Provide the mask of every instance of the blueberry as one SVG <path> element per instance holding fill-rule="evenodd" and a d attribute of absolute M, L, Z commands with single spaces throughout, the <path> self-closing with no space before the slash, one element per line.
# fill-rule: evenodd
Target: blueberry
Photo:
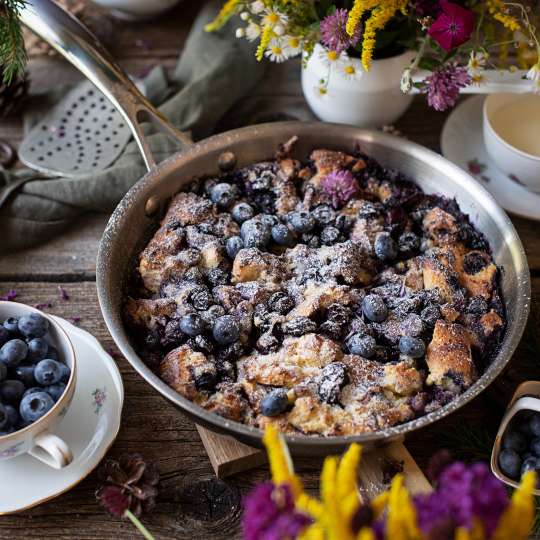
<path fill-rule="evenodd" d="M 318 235 L 314 233 L 303 233 L 300 237 L 300 241 L 308 246 L 312 248 L 316 248 L 320 247 L 320 239 Z"/>
<path fill-rule="evenodd" d="M 354 224 L 354 220 L 351 216 L 343 215 L 345 214 L 341 214 L 336 218 L 335 222 L 335 226 L 342 232 L 345 233 L 349 231 L 353 225 Z"/>
<path fill-rule="evenodd" d="M 8 379 L 3 381 L 0 385 L 0 399 L 4 402 L 13 403 L 19 401 L 25 390 L 25 386 L 21 381 Z"/>
<path fill-rule="evenodd" d="M 261 220 L 264 225 L 270 228 L 279 223 L 279 220 L 275 215 L 271 214 L 267 214 L 265 213 L 260 215 Z"/>
<path fill-rule="evenodd" d="M 312 215 L 318 225 L 325 226 L 332 224 L 335 221 L 336 217 L 335 211 L 331 207 L 327 205 L 319 205 L 312 211 Z"/>
<path fill-rule="evenodd" d="M 27 341 L 28 349 L 27 360 L 33 363 L 35 363 L 47 357 L 47 353 L 49 346 L 47 342 L 44 338 L 35 338 Z"/>
<path fill-rule="evenodd" d="M 376 341 L 372 336 L 366 335 L 355 334 L 351 336 L 347 342 L 348 349 L 351 354 L 358 355 L 368 359 L 373 357 L 375 353 L 376 349 Z"/>
<path fill-rule="evenodd" d="M 2 430 L 10 425 L 8 414 L 3 404 L 0 401 L 0 430 Z"/>
<path fill-rule="evenodd" d="M 406 317 L 400 324 L 400 328 L 404 335 L 414 337 L 419 337 L 423 333 L 424 329 L 424 325 L 420 316 L 414 313 L 409 313 Z"/>
<path fill-rule="evenodd" d="M 412 256 L 417 253 L 420 247 L 420 239 L 415 233 L 411 232 L 405 232 L 398 238 L 398 245 L 399 253 L 403 256 L 408 258 Z"/>
<path fill-rule="evenodd" d="M 511 449 L 515 451 L 520 454 L 526 450 L 527 446 L 527 442 L 524 436 L 519 432 L 511 428 L 505 433 L 502 443 L 502 447 L 505 449 Z"/>
<path fill-rule="evenodd" d="M 189 336 L 196 336 L 204 332 L 205 326 L 204 320 L 197 314 L 191 313 L 184 316 L 180 319 L 179 325 L 182 332 Z"/>
<path fill-rule="evenodd" d="M 57 402 L 65 391 L 66 385 L 63 383 L 59 383 L 51 385 L 50 385 L 44 388 L 45 391 L 52 397 L 55 402 Z"/>
<path fill-rule="evenodd" d="M 531 441 L 530 445 L 530 449 L 533 455 L 540 458 L 540 438 L 536 438 Z M 515 447 L 514 450 L 518 451 Z M 524 440 L 524 444 L 525 446 L 525 442 Z"/>
<path fill-rule="evenodd" d="M 280 313 L 278 314 L 284 315 L 293 309 L 294 305 L 294 300 L 286 293 L 280 291 L 272 294 L 267 303 L 270 311 Z"/>
<path fill-rule="evenodd" d="M 61 381 L 66 383 L 69 379 L 71 374 L 71 369 L 66 364 L 62 363 L 60 363 L 61 369 Z"/>
<path fill-rule="evenodd" d="M 229 278 L 227 272 L 226 272 L 220 268 L 213 268 L 209 270 L 207 276 L 207 280 L 213 287 L 221 285 L 225 285 L 228 281 Z"/>
<path fill-rule="evenodd" d="M 336 227 L 332 226 L 326 226 L 322 231 L 320 237 L 322 244 L 327 245 L 333 245 L 341 239 L 341 233 Z"/>
<path fill-rule="evenodd" d="M 238 323 L 234 317 L 229 315 L 224 315 L 216 320 L 214 324 L 212 333 L 215 341 L 221 345 L 228 345 L 238 340 L 240 333 L 240 329 Z"/>
<path fill-rule="evenodd" d="M 16 367 L 19 363 L 25 359 L 28 351 L 28 347 L 26 343 L 19 339 L 12 339 L 3 345 L 0 349 L 0 362 L 2 362 L 9 367 Z"/>
<path fill-rule="evenodd" d="M 186 270 L 186 271 L 183 276 L 183 280 L 189 282 L 198 283 L 202 283 L 204 279 L 203 275 L 198 267 L 191 267 Z"/>
<path fill-rule="evenodd" d="M 271 236 L 271 229 L 260 219 L 254 218 L 244 222 L 241 227 L 241 236 L 244 242 L 245 248 L 264 248 L 270 240 Z"/>
<path fill-rule="evenodd" d="M 529 424 L 529 428 L 531 433 L 536 437 L 540 437 L 540 414 L 536 413 L 531 418 Z"/>
<path fill-rule="evenodd" d="M 200 391 L 212 391 L 215 387 L 217 383 L 217 374 L 215 370 L 211 370 L 209 369 L 197 374 L 194 378 L 195 388 Z"/>
<path fill-rule="evenodd" d="M 317 324 L 313 321 L 307 317 L 300 316 L 292 319 L 286 322 L 282 326 L 282 331 L 286 334 L 288 334 L 296 337 L 300 337 L 306 334 L 310 333 L 315 332 L 317 328 Z"/>
<path fill-rule="evenodd" d="M 387 317 L 388 311 L 385 303 L 381 296 L 374 294 L 368 294 L 364 299 L 362 303 L 362 309 L 364 314 L 370 321 L 377 322 L 383 322 Z"/>
<path fill-rule="evenodd" d="M 214 348 L 213 344 L 210 339 L 202 335 L 199 335 L 194 337 L 187 340 L 186 343 L 193 350 L 202 352 L 206 354 L 212 354 Z"/>
<path fill-rule="evenodd" d="M 226 244 L 226 251 L 229 258 L 234 260 L 239 251 L 244 248 L 244 242 L 240 236 L 234 236 L 227 239 Z"/>
<path fill-rule="evenodd" d="M 42 417 L 54 406 L 54 402 L 51 396 L 43 390 L 42 392 L 38 392 L 25 396 L 21 401 L 19 408 L 20 414 L 24 421 L 29 422 L 34 422 Z"/>
<path fill-rule="evenodd" d="M 236 194 L 234 187 L 227 183 L 217 183 L 212 189 L 210 195 L 211 200 L 219 207 L 223 209 L 227 208 L 234 202 Z"/>
<path fill-rule="evenodd" d="M 254 211 L 252 207 L 248 204 L 244 202 L 238 202 L 233 208 L 231 213 L 233 218 L 236 222 L 241 223 L 250 219 L 254 217 Z"/>
<path fill-rule="evenodd" d="M 6 378 L 7 374 L 7 365 L 2 362 L 0 362 L 0 382 L 4 380 Z"/>
<path fill-rule="evenodd" d="M 509 449 L 505 449 L 500 452 L 498 460 L 499 466 L 504 474 L 509 477 L 518 480 L 522 462 L 520 456 L 513 450 Z"/>
<path fill-rule="evenodd" d="M 422 320 L 428 327 L 433 328 L 435 325 L 437 320 L 441 318 L 441 314 L 439 306 L 436 304 L 428 304 L 421 312 L 420 316 Z"/>
<path fill-rule="evenodd" d="M 398 249 L 396 243 L 392 238 L 388 232 L 378 232 L 375 238 L 374 245 L 375 253 L 378 259 L 384 262 L 388 262 L 393 260 L 397 257 Z"/>
<path fill-rule="evenodd" d="M 413 358 L 420 358 L 425 355 L 426 349 L 424 342 L 418 338 L 407 336 L 402 336 L 399 341 L 399 348 L 401 353 L 405 355 L 409 356 Z"/>
<path fill-rule="evenodd" d="M 47 319 L 41 315 L 36 313 L 31 313 L 20 318 L 18 322 L 18 328 L 21 334 L 28 338 L 35 338 L 42 337 L 48 332 L 49 323 Z"/>
<path fill-rule="evenodd" d="M 278 224 L 273 226 L 271 230 L 271 234 L 273 241 L 277 244 L 281 246 L 292 247 L 297 243 L 293 234 L 285 224 Z"/>
<path fill-rule="evenodd" d="M 204 320 L 209 326 L 213 326 L 213 325 L 217 318 L 221 317 L 221 316 L 225 315 L 225 310 L 222 306 L 218 304 L 214 304 L 206 311 L 201 313 L 201 316 Z"/>
<path fill-rule="evenodd" d="M 13 427 L 17 425 L 18 424 L 20 420 L 20 416 L 18 411 L 16 407 L 12 406 L 13 405 L 5 404 L 4 407 L 7 415 L 8 421 L 8 425 Z"/>
<path fill-rule="evenodd" d="M 216 352 L 215 357 L 216 363 L 222 363 L 227 361 L 236 360 L 243 354 L 244 350 L 242 344 L 238 341 L 220 348 Z"/>
<path fill-rule="evenodd" d="M 34 373 L 34 366 L 17 366 L 13 371 L 15 377 L 23 383 L 27 387 L 32 387 L 35 383 L 34 376 L 33 371 Z"/>
<path fill-rule="evenodd" d="M 208 309 L 213 303 L 213 298 L 209 290 L 205 287 L 200 287 L 192 292 L 190 295 L 190 301 L 194 308 L 200 311 Z"/>
<path fill-rule="evenodd" d="M 44 389 L 40 387 L 32 387 L 25 390 L 22 397 L 24 397 L 28 395 L 36 392 L 40 392 L 44 391 Z"/>
<path fill-rule="evenodd" d="M 371 219 L 380 216 L 384 209 L 383 205 L 379 203 L 375 203 L 370 201 L 364 201 L 364 202 L 358 212 L 358 218 L 363 219 Z"/>
<path fill-rule="evenodd" d="M 340 391 L 341 387 L 345 384 L 347 377 L 347 373 L 345 365 L 339 362 L 335 362 L 327 365 L 322 369 L 319 386 L 317 391 L 319 399 L 323 402 L 334 404 L 338 403 Z"/>
<path fill-rule="evenodd" d="M 260 406 L 261 414 L 270 417 L 276 416 L 284 412 L 287 408 L 289 406 L 287 392 L 284 388 L 279 388 L 271 391 L 261 400 Z"/>
<path fill-rule="evenodd" d="M 58 361 L 60 360 L 60 357 L 57 349 L 53 346 L 49 345 L 48 349 L 47 350 L 46 358 L 51 359 Z"/>
<path fill-rule="evenodd" d="M 10 339 L 10 335 L 8 331 L 4 326 L 0 326 L 0 347 Z"/>
<path fill-rule="evenodd" d="M 3 326 L 8 332 L 11 337 L 16 337 L 20 335 L 18 324 L 19 319 L 14 317 L 10 317 L 4 321 Z"/>
<path fill-rule="evenodd" d="M 254 191 L 265 191 L 269 190 L 272 184 L 272 180 L 276 177 L 272 172 L 267 170 L 262 172 L 260 176 L 254 179 L 250 184 L 250 188 Z"/>
<path fill-rule="evenodd" d="M 34 378 L 38 384 L 47 386 L 49 385 L 58 383 L 61 379 L 62 375 L 62 364 L 52 359 L 44 359 L 37 364 L 34 369 Z"/>
<path fill-rule="evenodd" d="M 306 233 L 311 231 L 315 227 L 316 223 L 314 218 L 309 212 L 305 211 L 300 211 L 298 212 L 294 212 L 289 216 L 289 221 L 294 230 L 299 233 Z"/>
<path fill-rule="evenodd" d="M 526 472 L 531 471 L 537 471 L 540 467 L 540 462 L 537 457 L 533 456 L 524 459 L 520 470 L 520 476 L 523 476 Z"/>
<path fill-rule="evenodd" d="M 471 314 L 482 315 L 486 314 L 488 311 L 488 304 L 484 297 L 480 296 L 475 296 L 470 299 L 466 311 Z"/>

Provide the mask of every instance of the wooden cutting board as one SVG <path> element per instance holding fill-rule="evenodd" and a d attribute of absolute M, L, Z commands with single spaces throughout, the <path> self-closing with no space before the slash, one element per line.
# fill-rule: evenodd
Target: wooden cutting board
<path fill-rule="evenodd" d="M 396 462 L 400 464 L 405 478 L 405 484 L 411 494 L 425 493 L 433 490 L 431 485 L 402 442 L 395 442 L 388 445 L 372 451 L 362 456 L 359 474 L 361 481 L 361 494 L 367 498 L 371 498 L 387 487 L 388 483 L 385 472 L 389 462 Z M 200 426 L 196 426 L 200 435 L 213 468 L 217 477 L 221 478 L 256 467 L 266 462 L 266 456 L 264 452 L 241 443 L 230 437 L 219 435 Z"/>

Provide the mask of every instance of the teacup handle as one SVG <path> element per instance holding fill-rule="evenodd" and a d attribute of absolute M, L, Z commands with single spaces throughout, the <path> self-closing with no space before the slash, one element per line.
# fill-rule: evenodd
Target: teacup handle
<path fill-rule="evenodd" d="M 28 453 L 37 459 L 56 469 L 60 469 L 70 464 L 73 459 L 73 455 L 68 445 L 59 437 L 46 431 L 44 431 L 34 439 L 34 446 Z"/>

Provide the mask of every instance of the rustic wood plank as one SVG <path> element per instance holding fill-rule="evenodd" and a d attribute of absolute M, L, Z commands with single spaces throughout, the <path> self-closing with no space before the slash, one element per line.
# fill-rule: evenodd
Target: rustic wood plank
<path fill-rule="evenodd" d="M 241 443 L 230 437 L 217 434 L 203 427 L 197 425 L 196 427 L 204 446 L 215 473 L 218 478 L 223 478 L 227 476 L 252 469 L 266 462 L 266 458 L 264 452 Z"/>

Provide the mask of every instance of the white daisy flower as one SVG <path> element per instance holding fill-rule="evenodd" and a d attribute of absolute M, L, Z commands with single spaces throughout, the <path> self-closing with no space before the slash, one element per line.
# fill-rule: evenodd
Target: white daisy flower
<path fill-rule="evenodd" d="M 486 55 L 482 52 L 478 52 L 472 51 L 469 58 L 468 67 L 469 70 L 474 73 L 482 70 L 485 68 L 487 59 Z"/>
<path fill-rule="evenodd" d="M 404 94 L 408 94 L 411 90 L 413 85 L 412 76 L 412 72 L 411 68 L 406 68 L 403 73 L 401 78 L 400 85 L 401 90 Z"/>
<path fill-rule="evenodd" d="M 245 33 L 246 37 L 249 41 L 254 41 L 258 39 L 260 37 L 261 33 L 261 27 L 255 23 L 251 21 L 245 29 Z"/>
<path fill-rule="evenodd" d="M 341 75 L 345 78 L 349 80 L 356 80 L 361 77 L 361 73 L 359 72 L 355 66 L 350 63 L 346 63 L 341 67 L 340 71 Z"/>
<path fill-rule="evenodd" d="M 316 96 L 320 99 L 328 99 L 328 90 L 326 84 L 322 83 L 314 87 L 315 92 Z"/>
<path fill-rule="evenodd" d="M 244 28 L 237 28 L 235 32 L 236 37 L 239 38 L 243 38 L 246 36 L 246 32 Z"/>
<path fill-rule="evenodd" d="M 280 63 L 288 59 L 287 52 L 282 43 L 281 40 L 272 40 L 269 45 L 265 52 L 265 56 L 269 58 L 272 62 Z"/>
<path fill-rule="evenodd" d="M 479 86 L 485 83 L 486 81 L 486 77 L 484 73 L 482 72 L 473 72 L 471 75 L 471 81 L 473 85 L 475 85 Z"/>
<path fill-rule="evenodd" d="M 246 21 L 248 21 L 250 17 L 250 14 L 248 12 L 244 11 L 245 12 L 241 12 L 240 15 L 241 20 Z"/>
<path fill-rule="evenodd" d="M 528 72 L 526 76 L 527 79 L 532 81 L 536 83 L 540 81 L 540 62 L 536 64 L 528 71 Z"/>
<path fill-rule="evenodd" d="M 294 36 L 285 35 L 282 40 L 284 44 L 284 48 L 288 51 L 287 52 L 288 57 L 292 57 L 296 56 L 302 52 L 302 43 L 299 38 Z"/>
<path fill-rule="evenodd" d="M 265 8 L 264 2 L 261 0 L 256 0 L 250 4 L 250 8 L 252 12 L 256 14 L 259 13 L 263 12 Z"/>
<path fill-rule="evenodd" d="M 339 53 L 336 51 L 325 49 L 324 48 L 319 52 L 319 57 L 323 64 L 328 68 L 335 66 L 339 66 L 348 60 L 347 54 L 343 52 Z"/>
<path fill-rule="evenodd" d="M 262 18 L 262 22 L 263 26 L 270 26 L 274 28 L 278 25 L 285 26 L 288 21 L 288 17 L 284 14 L 276 10 L 269 8 L 265 8 L 264 12 L 264 16 Z"/>
<path fill-rule="evenodd" d="M 276 36 L 280 37 L 284 35 L 286 30 L 285 29 L 285 28 L 280 22 L 273 27 L 273 31 Z"/>

